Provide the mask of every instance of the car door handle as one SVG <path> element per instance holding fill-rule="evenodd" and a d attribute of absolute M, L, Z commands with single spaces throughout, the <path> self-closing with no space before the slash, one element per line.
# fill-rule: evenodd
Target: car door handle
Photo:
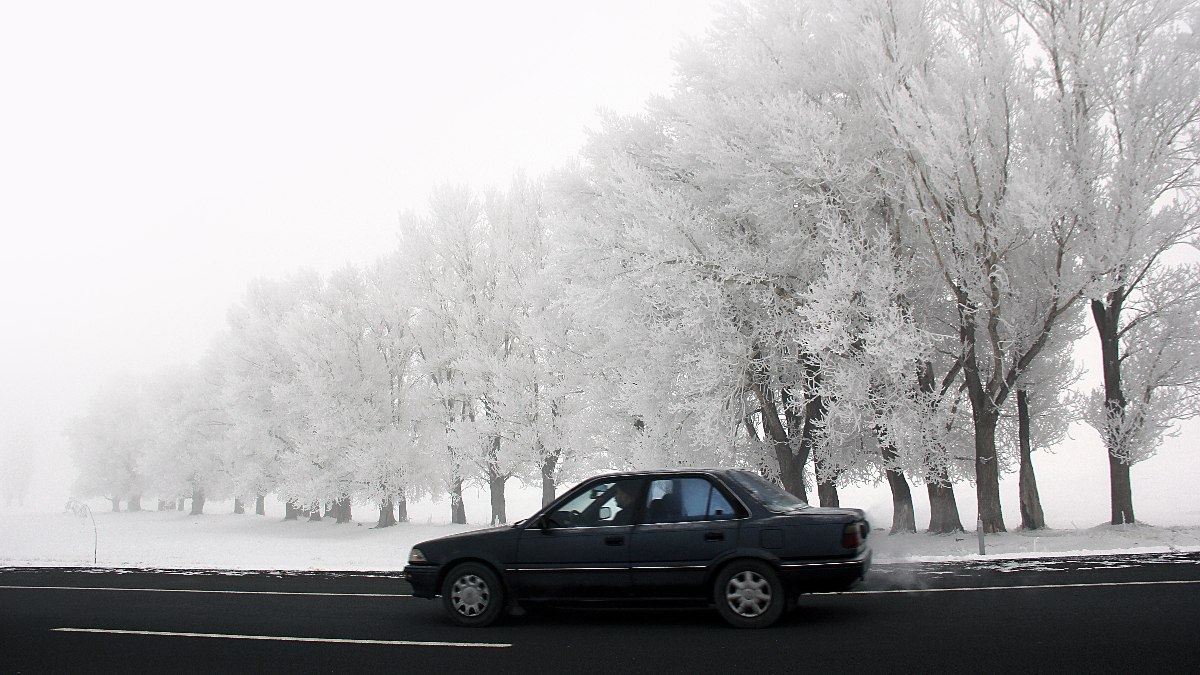
<path fill-rule="evenodd" d="M 725 537 L 723 532 L 715 531 L 711 531 L 704 534 L 704 541 L 724 541 Z"/>
<path fill-rule="evenodd" d="M 605 539 L 605 545 L 615 546 L 624 545 L 624 536 L 607 536 Z"/>

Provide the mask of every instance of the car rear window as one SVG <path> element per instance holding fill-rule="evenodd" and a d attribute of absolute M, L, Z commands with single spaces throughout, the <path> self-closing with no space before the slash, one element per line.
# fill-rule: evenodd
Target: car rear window
<path fill-rule="evenodd" d="M 807 503 L 778 486 L 753 473 L 741 470 L 729 471 L 730 478 L 747 491 L 768 510 L 780 513 L 808 507 Z"/>

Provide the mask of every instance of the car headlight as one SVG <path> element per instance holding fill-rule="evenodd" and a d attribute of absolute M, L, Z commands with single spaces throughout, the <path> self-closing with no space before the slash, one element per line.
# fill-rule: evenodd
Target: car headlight
<path fill-rule="evenodd" d="M 413 548 L 410 553 L 408 560 L 408 564 L 420 563 L 424 563 L 428 562 L 423 552 L 417 548 Z"/>

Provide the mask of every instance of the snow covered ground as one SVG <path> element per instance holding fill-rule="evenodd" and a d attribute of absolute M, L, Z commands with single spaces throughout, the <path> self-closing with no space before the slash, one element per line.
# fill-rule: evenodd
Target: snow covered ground
<path fill-rule="evenodd" d="M 489 507 L 486 491 L 475 487 L 464 492 L 470 526 L 450 526 L 447 500 L 410 503 L 410 523 L 380 530 L 373 529 L 375 515 L 369 505 L 355 504 L 355 523 L 340 525 L 330 522 L 282 522 L 283 504 L 269 497 L 266 516 L 233 515 L 231 502 L 208 502 L 203 516 L 191 517 L 179 512 L 111 513 L 102 498 L 88 501 L 96 516 L 96 564 L 113 567 L 328 570 L 396 570 L 404 565 L 411 545 L 429 538 L 485 526 Z M 1076 429 L 1077 438 L 1058 452 L 1038 452 L 1039 487 L 1050 530 L 1026 533 L 1016 529 L 1019 522 L 1018 481 L 1013 474 L 1005 474 L 1000 482 L 1003 509 L 1010 532 L 985 538 L 987 556 L 1025 557 L 1086 552 L 1200 550 L 1200 498 L 1194 488 L 1200 481 L 1196 441 L 1200 436 L 1200 419 L 1185 423 L 1185 432 L 1167 439 L 1156 458 L 1133 466 L 1136 525 L 1108 526 L 1108 465 L 1091 431 Z M 39 494 L 27 507 L 0 511 L 0 566 L 58 566 L 91 565 L 94 558 L 92 522 L 61 511 L 66 489 Z M 980 557 L 974 531 L 944 536 L 922 534 L 889 536 L 885 529 L 874 532 L 871 540 L 877 561 L 926 560 Z M 883 484 L 849 486 L 840 490 L 841 504 L 863 508 L 873 526 L 889 528 L 892 508 L 890 490 Z M 514 484 L 507 492 L 507 511 L 512 521 L 534 513 L 540 504 L 540 488 Z M 974 489 L 969 485 L 955 486 L 962 524 L 973 531 L 976 517 Z M 920 487 L 912 489 L 917 523 L 922 527 L 929 522 L 928 501 Z"/>
<path fill-rule="evenodd" d="M 396 570 L 404 566 L 410 547 L 421 540 L 483 527 L 479 524 L 457 526 L 437 523 L 431 517 L 389 528 L 375 529 L 365 509 L 355 522 L 339 525 L 330 520 L 284 522 L 276 512 L 265 516 L 228 514 L 227 504 L 209 504 L 206 515 L 190 516 L 180 512 L 95 513 L 95 531 L 90 519 L 70 513 L 10 513 L 0 521 L 0 566 L 89 566 L 95 564 L 104 567 L 381 571 Z M 1158 526 L 1140 524 L 1123 526 L 1101 525 L 1033 532 L 1014 531 L 985 538 L 987 558 L 1033 557 L 1091 552 L 1147 552 L 1177 550 L 1200 550 L 1200 525 Z M 913 534 L 889 535 L 885 529 L 876 529 L 871 538 L 876 561 L 935 560 L 978 557 L 978 539 L 973 532 L 945 535 Z"/>

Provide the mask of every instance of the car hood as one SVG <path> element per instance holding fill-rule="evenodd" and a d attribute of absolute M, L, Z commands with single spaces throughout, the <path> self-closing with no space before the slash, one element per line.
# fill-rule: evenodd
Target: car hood
<path fill-rule="evenodd" d="M 431 562 L 436 562 L 467 548 L 472 552 L 483 552 L 487 555 L 506 557 L 512 542 L 516 540 L 518 530 L 511 526 L 500 526 L 449 535 L 419 543 L 414 548 L 420 549 Z"/>

